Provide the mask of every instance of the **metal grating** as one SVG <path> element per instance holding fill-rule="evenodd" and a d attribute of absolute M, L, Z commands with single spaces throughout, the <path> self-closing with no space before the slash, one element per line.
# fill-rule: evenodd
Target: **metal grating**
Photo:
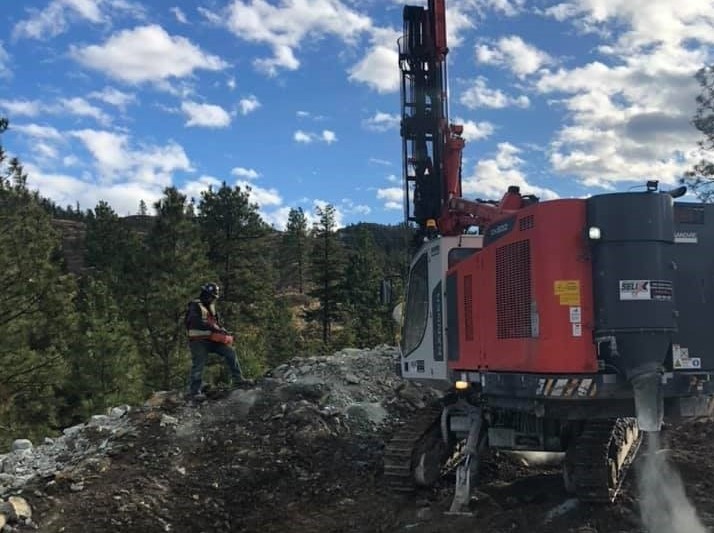
<path fill-rule="evenodd" d="M 524 338 L 531 336 L 531 290 L 530 257 L 530 240 L 523 240 L 497 248 L 496 253 L 496 300 L 497 322 L 497 337 L 501 339 Z"/>
<path fill-rule="evenodd" d="M 466 275 L 464 278 L 464 315 L 465 323 L 464 327 L 465 339 L 471 342 L 474 338 L 473 309 L 472 275 Z"/>
<path fill-rule="evenodd" d="M 534 217 L 533 215 L 529 215 L 519 219 L 519 230 L 522 231 L 530 229 L 534 227 Z"/>

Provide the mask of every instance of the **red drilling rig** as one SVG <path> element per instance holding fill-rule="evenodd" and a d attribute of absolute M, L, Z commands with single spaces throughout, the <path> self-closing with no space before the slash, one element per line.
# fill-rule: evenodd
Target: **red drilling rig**
<path fill-rule="evenodd" d="M 461 184 L 462 126 L 449 124 L 446 65 L 447 47 L 444 0 L 428 0 L 427 6 L 405 6 L 403 14 L 404 32 L 399 44 L 406 221 L 414 228 L 417 246 L 410 265 L 406 297 L 399 372 L 404 378 L 423 382 L 444 392 L 442 401 L 406 425 L 394 436 L 385 453 L 385 477 L 399 491 L 436 484 L 448 459 L 459 458 L 452 512 L 465 511 L 480 457 L 488 448 L 565 452 L 563 470 L 566 489 L 587 501 L 613 502 L 639 446 L 643 431 L 659 431 L 664 419 L 707 414 L 714 394 L 714 330 L 709 323 L 714 315 L 714 206 L 673 201 L 687 190 L 660 191 L 657 182 L 648 181 L 643 191 L 596 195 L 586 199 L 540 200 L 512 186 L 497 203 L 463 199 Z"/>

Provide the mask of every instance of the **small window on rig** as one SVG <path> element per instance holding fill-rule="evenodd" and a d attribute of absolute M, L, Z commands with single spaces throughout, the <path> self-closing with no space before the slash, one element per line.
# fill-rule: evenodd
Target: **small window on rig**
<path fill-rule="evenodd" d="M 674 209 L 674 214 L 675 222 L 679 224 L 704 224 L 705 222 L 704 208 L 700 206 L 688 206 L 675 204 Z"/>
<path fill-rule="evenodd" d="M 426 252 L 424 253 L 414 265 L 410 274 L 408 285 L 406 301 L 405 318 L 403 329 L 403 347 L 404 355 L 407 356 L 421 344 L 426 329 L 429 307 L 428 265 Z"/>
<path fill-rule="evenodd" d="M 479 249 L 475 248 L 454 248 L 449 251 L 448 256 L 448 268 L 451 268 L 458 263 L 474 254 Z"/>

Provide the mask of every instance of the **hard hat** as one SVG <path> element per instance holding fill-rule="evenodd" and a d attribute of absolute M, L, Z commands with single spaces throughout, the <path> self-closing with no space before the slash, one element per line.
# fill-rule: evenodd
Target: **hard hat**
<path fill-rule="evenodd" d="M 209 296 L 213 298 L 218 299 L 220 295 L 220 288 L 216 283 L 210 282 L 205 284 L 201 288 L 202 294 Z"/>

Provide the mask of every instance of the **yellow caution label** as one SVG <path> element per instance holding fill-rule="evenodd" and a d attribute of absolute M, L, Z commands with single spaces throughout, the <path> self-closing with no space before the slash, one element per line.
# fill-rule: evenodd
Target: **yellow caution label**
<path fill-rule="evenodd" d="M 554 283 L 554 294 L 559 297 L 560 305 L 575 306 L 581 306 L 580 285 L 580 280 L 556 280 Z"/>

